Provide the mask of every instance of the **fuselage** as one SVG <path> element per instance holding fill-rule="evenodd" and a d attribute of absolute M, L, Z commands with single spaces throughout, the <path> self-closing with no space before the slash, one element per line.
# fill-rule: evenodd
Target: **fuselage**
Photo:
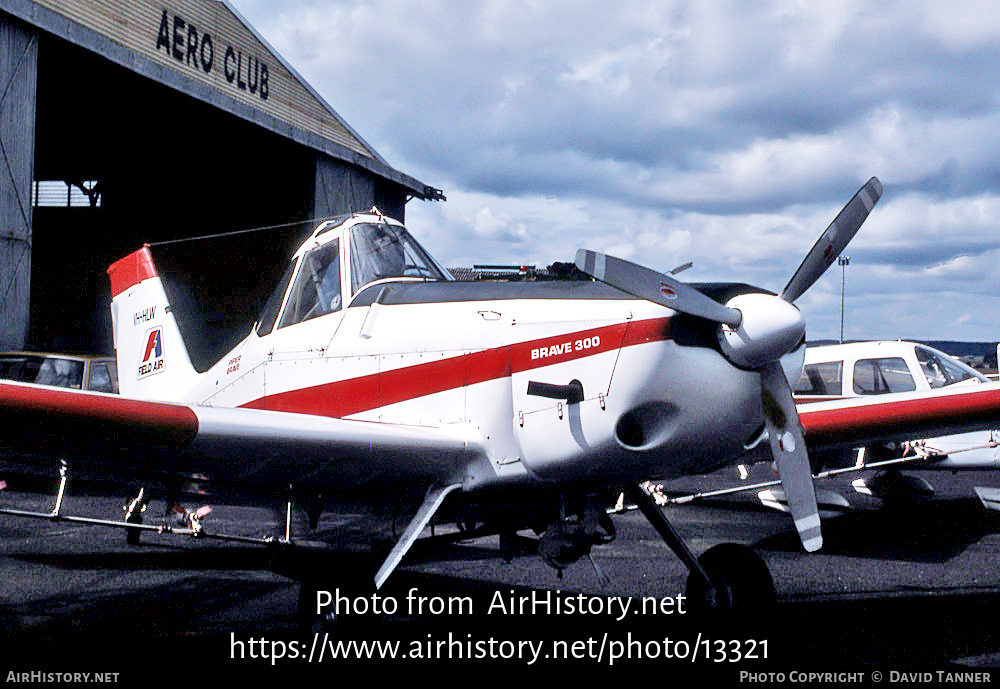
<path fill-rule="evenodd" d="M 467 492 L 506 484 L 607 483 L 703 473 L 737 460 L 762 432 L 760 374 L 735 367 L 714 344 L 714 325 L 591 281 L 513 282 L 456 282 L 397 222 L 367 214 L 322 224 L 299 249 L 252 332 L 208 371 L 198 374 L 191 367 L 151 261 L 139 253 L 112 266 L 112 281 L 141 287 L 112 289 L 123 395 L 214 407 L 240 407 L 447 430 L 479 448 L 477 462 L 461 467 L 420 468 L 415 452 L 413 473 L 447 481 L 461 480 Z M 347 486 L 363 479 L 356 469 L 340 472 L 334 455 L 329 473 L 315 480 Z M 802 359 L 798 358 L 787 377 L 797 379 Z M 249 458 L 244 473 L 254 473 Z"/>
<path fill-rule="evenodd" d="M 671 335 L 674 312 L 589 282 L 515 283 L 383 282 L 358 293 L 346 309 L 261 335 L 252 333 L 205 375 L 183 400 L 193 404 L 255 408 L 419 426 L 465 425 L 487 450 L 492 471 L 479 477 L 482 484 L 525 480 L 666 477 L 707 471 L 736 456 L 755 431 L 760 414 L 759 376 L 734 368 L 718 352 L 703 346 L 680 346 Z M 577 380 L 583 390 L 580 401 L 529 394 L 529 381 L 565 387 Z"/>

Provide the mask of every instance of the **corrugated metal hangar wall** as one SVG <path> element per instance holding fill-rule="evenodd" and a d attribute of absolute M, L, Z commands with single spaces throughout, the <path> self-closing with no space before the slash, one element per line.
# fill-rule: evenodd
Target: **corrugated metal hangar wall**
<path fill-rule="evenodd" d="M 105 270 L 111 262 L 149 242 L 197 363 L 204 368 L 245 334 L 282 271 L 290 253 L 319 218 L 376 207 L 401 221 L 408 198 L 442 199 L 441 193 L 393 169 L 336 114 L 225 1 L 195 0 L 156 3 L 145 0 L 0 0 L 0 315 L 3 319 L 0 349 L 36 348 L 111 351 L 109 288 Z M 279 228 L 212 239 L 159 244 L 166 241 L 271 226 Z M 66 191 L 66 204 L 43 194 L 49 181 Z"/>

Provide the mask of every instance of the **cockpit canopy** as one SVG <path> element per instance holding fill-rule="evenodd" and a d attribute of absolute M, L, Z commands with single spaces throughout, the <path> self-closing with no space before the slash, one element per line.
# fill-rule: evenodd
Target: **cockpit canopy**
<path fill-rule="evenodd" d="M 416 241 L 400 223 L 377 215 L 356 215 L 323 223 L 296 253 L 264 308 L 257 329 L 258 336 L 265 336 L 275 328 L 279 329 L 338 311 L 365 287 L 379 281 L 441 281 L 453 279 Z"/>

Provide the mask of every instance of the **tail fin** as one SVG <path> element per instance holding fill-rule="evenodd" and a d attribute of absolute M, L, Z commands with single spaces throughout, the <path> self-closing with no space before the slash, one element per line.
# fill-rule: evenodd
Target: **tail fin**
<path fill-rule="evenodd" d="M 112 291 L 112 321 L 119 375 L 119 387 L 122 395 L 131 398 L 177 401 L 191 389 L 199 375 L 193 366 L 159 276 L 156 271 L 148 245 L 117 261 L 108 268 Z"/>

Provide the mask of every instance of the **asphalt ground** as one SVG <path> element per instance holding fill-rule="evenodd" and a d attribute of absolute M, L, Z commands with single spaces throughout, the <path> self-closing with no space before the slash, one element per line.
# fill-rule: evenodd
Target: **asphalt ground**
<path fill-rule="evenodd" d="M 819 483 L 848 497 L 853 510 L 824 520 L 824 549 L 815 555 L 802 553 L 788 516 L 760 506 L 750 493 L 667 507 L 665 513 L 696 554 L 724 541 L 750 545 L 763 557 L 773 577 L 777 600 L 773 606 L 741 617 L 696 616 L 683 606 L 687 571 L 638 511 L 616 515 L 617 540 L 593 549 L 594 567 L 587 557 L 565 569 L 561 578 L 530 549 L 506 559 L 495 536 L 444 546 L 418 544 L 378 595 L 355 585 L 373 566 L 365 542 L 377 542 L 382 553 L 392 525 L 360 513 L 325 513 L 310 540 L 340 545 L 279 553 L 260 547 L 146 533 L 140 546 L 128 546 L 123 530 L 0 515 L 0 676 L 28 680 L 23 673 L 118 672 L 118 682 L 226 676 L 334 676 L 348 665 L 415 674 L 431 668 L 528 671 L 549 665 L 564 673 L 633 670 L 740 679 L 739 672 L 860 672 L 868 684 L 872 673 L 922 668 L 969 671 L 1000 666 L 1000 627 L 994 623 L 1000 600 L 1000 514 L 986 511 L 972 492 L 972 485 L 1000 486 L 1000 473 L 922 473 L 938 490 L 933 499 L 917 506 L 887 506 L 850 490 L 848 476 Z M 266 536 L 280 530 L 277 514 L 269 508 L 216 505 L 205 526 L 211 532 Z M 350 610 L 317 634 L 301 625 L 296 610 L 304 575 Z M 85 486 L 67 495 L 63 513 L 119 519 L 125 495 Z M 335 643 L 354 641 L 398 642 L 406 660 L 365 659 L 371 649 L 347 648 L 348 659 L 333 658 Z M 733 469 L 668 484 L 671 495 L 737 484 Z M 0 491 L 0 506 L 43 511 L 51 510 L 52 496 Z M 152 502 L 150 516 L 162 513 L 163 503 Z"/>

